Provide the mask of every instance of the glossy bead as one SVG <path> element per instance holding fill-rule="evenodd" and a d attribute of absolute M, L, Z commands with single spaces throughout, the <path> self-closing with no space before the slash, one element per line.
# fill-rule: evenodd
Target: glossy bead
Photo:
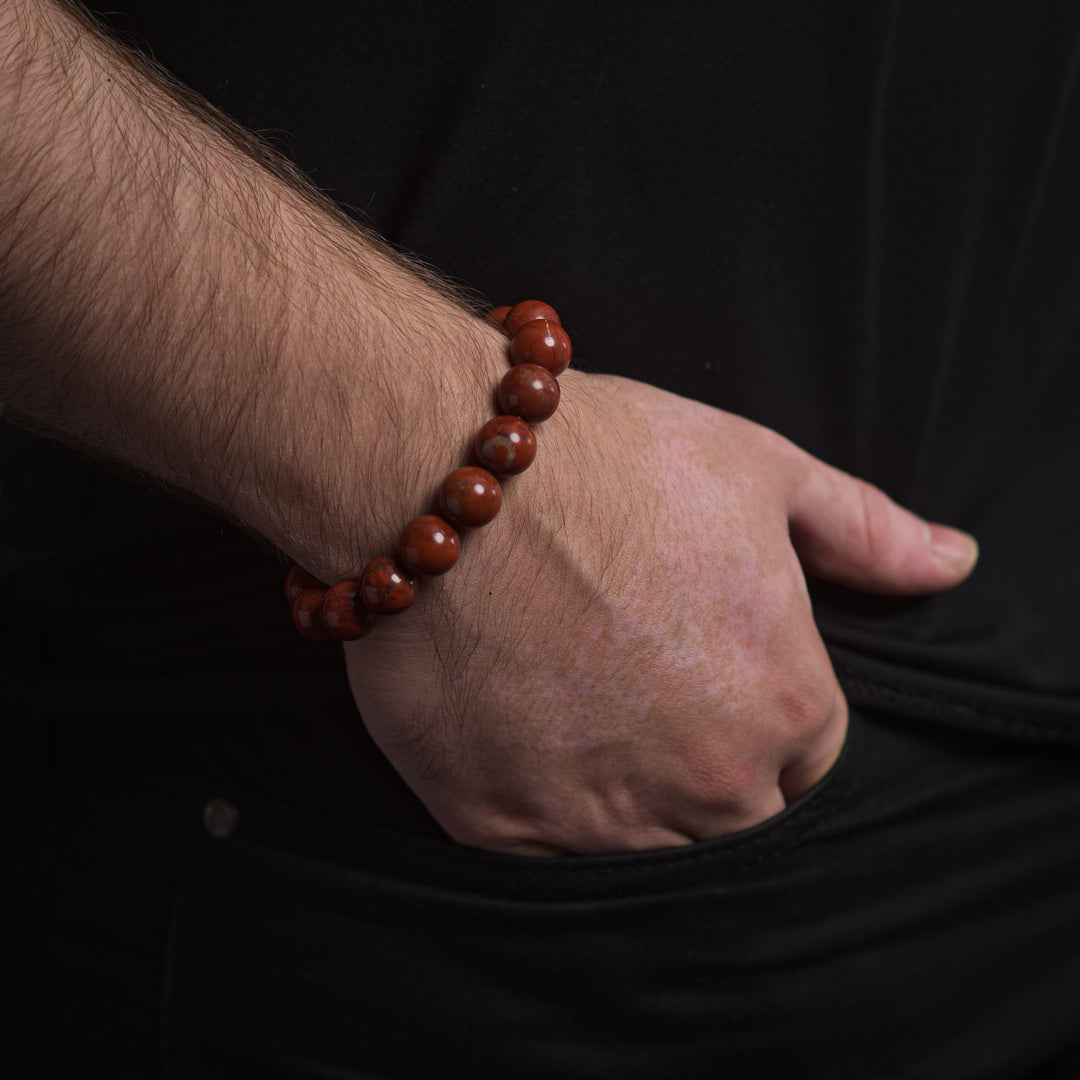
<path fill-rule="evenodd" d="M 561 321 L 554 309 L 545 303 L 535 300 L 526 300 L 514 305 L 504 317 L 503 326 L 512 337 L 526 324 L 535 320 L 546 320 L 559 325 Z"/>
<path fill-rule="evenodd" d="M 383 555 L 371 560 L 364 569 L 359 579 L 360 597 L 364 605 L 372 611 L 385 615 L 395 614 L 408 608 L 414 602 L 416 594 L 416 580 L 393 556 Z"/>
<path fill-rule="evenodd" d="M 313 587 L 326 588 L 324 584 L 299 566 L 293 565 L 286 574 L 284 584 L 284 591 L 287 600 L 291 606 L 297 595 L 304 589 Z"/>
<path fill-rule="evenodd" d="M 560 389 L 557 380 L 547 369 L 536 364 L 527 363 L 514 366 L 503 376 L 498 389 L 498 397 L 502 410 L 532 423 L 543 421 L 553 415 L 559 405 Z"/>
<path fill-rule="evenodd" d="M 406 525 L 399 540 L 399 554 L 404 565 L 414 573 L 429 576 L 439 575 L 449 570 L 457 560 L 460 550 L 458 534 L 450 524 L 437 515 L 428 514 L 417 517 Z"/>
<path fill-rule="evenodd" d="M 308 587 L 300 591 L 293 600 L 291 607 L 292 621 L 297 630 L 307 638 L 317 641 L 331 641 L 333 637 L 321 620 L 321 606 L 326 590 L 321 587 Z"/>
<path fill-rule="evenodd" d="M 490 310 L 485 317 L 490 323 L 500 329 L 505 330 L 505 319 L 511 308 L 508 306 L 499 306 Z"/>
<path fill-rule="evenodd" d="M 536 451 L 535 434 L 526 422 L 515 416 L 501 415 L 487 422 L 476 436 L 474 448 L 478 460 L 483 467 L 497 476 L 518 474 L 527 469 L 534 459 Z"/>
<path fill-rule="evenodd" d="M 325 627 L 334 638 L 347 641 L 358 640 L 368 635 L 374 627 L 376 620 L 376 615 L 362 604 L 359 595 L 359 582 L 355 580 L 339 581 L 327 589 L 323 598 L 320 610 L 321 619 Z"/>
<path fill-rule="evenodd" d="M 528 322 L 514 334 L 510 346 L 511 359 L 515 364 L 530 363 L 538 364 L 557 376 L 567 369 L 572 356 L 572 346 L 568 335 L 561 325 L 547 320 Z"/>
<path fill-rule="evenodd" d="M 439 494 L 440 506 L 445 517 L 452 525 L 459 528 L 466 527 L 475 528 L 485 525 L 497 515 L 502 503 L 502 492 L 499 483 L 491 473 L 481 468 L 467 466 L 454 470 L 444 481 Z"/>

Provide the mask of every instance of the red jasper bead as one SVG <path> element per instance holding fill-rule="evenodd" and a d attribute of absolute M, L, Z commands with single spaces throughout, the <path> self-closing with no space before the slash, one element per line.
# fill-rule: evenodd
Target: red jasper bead
<path fill-rule="evenodd" d="M 293 600 L 291 607 L 292 620 L 297 630 L 307 638 L 317 641 L 330 641 L 333 636 L 324 624 L 321 617 L 321 607 L 326 591 L 323 587 L 309 587 L 300 591 Z"/>
<path fill-rule="evenodd" d="M 508 370 L 499 384 L 498 397 L 502 410 L 532 423 L 543 421 L 555 413 L 560 400 L 560 389 L 557 380 L 547 369 L 536 364 L 523 363 Z"/>
<path fill-rule="evenodd" d="M 399 540 L 399 554 L 404 565 L 414 573 L 429 576 L 439 575 L 449 570 L 457 560 L 460 551 L 458 534 L 450 524 L 438 516 L 429 514 L 418 517 L 406 525 Z"/>
<path fill-rule="evenodd" d="M 285 575 L 284 590 L 286 598 L 290 605 L 304 588 L 326 588 L 324 584 L 299 566 L 293 565 Z"/>
<path fill-rule="evenodd" d="M 561 320 L 554 309 L 545 303 L 535 300 L 527 300 L 515 304 L 504 317 L 503 325 L 510 335 L 514 335 L 527 323 L 536 320 L 546 320 L 560 325 Z"/>
<path fill-rule="evenodd" d="M 477 458 L 481 465 L 496 476 L 513 475 L 523 472 L 533 461 L 536 451 L 535 434 L 526 422 L 515 416 L 503 415 L 494 418 L 486 423 L 477 435 L 474 446 Z"/>
<path fill-rule="evenodd" d="M 572 355 L 572 346 L 568 335 L 561 325 L 547 320 L 538 320 L 526 324 L 514 334 L 510 347 L 511 359 L 515 364 L 534 363 L 546 368 L 555 376 L 560 375 L 569 365 Z"/>
<path fill-rule="evenodd" d="M 416 582 L 414 577 L 391 556 L 385 555 L 371 560 L 363 570 L 359 582 L 361 599 L 366 607 L 379 614 L 390 615 L 403 611 L 414 603 L 416 592 Z"/>
<path fill-rule="evenodd" d="M 490 323 L 500 329 L 505 330 L 505 319 L 511 308 L 508 306 L 499 306 L 490 310 L 485 317 Z"/>
<path fill-rule="evenodd" d="M 320 616 L 325 627 L 334 638 L 347 641 L 358 640 L 368 635 L 374 627 L 376 620 L 376 615 L 362 604 L 359 594 L 359 583 L 354 580 L 339 581 L 326 590 L 320 609 Z"/>
<path fill-rule="evenodd" d="M 447 521 L 459 528 L 466 527 L 475 528 L 485 525 L 497 515 L 502 503 L 502 492 L 499 483 L 491 473 L 481 468 L 467 466 L 454 470 L 444 481 L 439 494 L 440 506 Z"/>

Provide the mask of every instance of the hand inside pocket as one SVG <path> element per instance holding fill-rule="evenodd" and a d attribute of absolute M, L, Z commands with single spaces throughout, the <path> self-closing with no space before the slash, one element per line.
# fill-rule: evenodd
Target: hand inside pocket
<path fill-rule="evenodd" d="M 597 854 L 675 846 L 743 830 L 776 814 L 820 779 L 834 763 L 845 738 L 848 710 L 812 616 L 803 572 L 876 593 L 919 594 L 951 588 L 970 574 L 978 552 L 969 536 L 915 517 L 869 485 L 825 465 L 767 428 L 638 382 L 570 371 L 563 376 L 563 406 L 544 426 L 536 465 L 508 485 L 502 514 L 487 529 L 468 535 L 460 564 L 447 576 L 429 583 L 423 603 L 345 649 L 354 696 L 372 736 L 441 825 L 460 843 L 508 853 Z"/>

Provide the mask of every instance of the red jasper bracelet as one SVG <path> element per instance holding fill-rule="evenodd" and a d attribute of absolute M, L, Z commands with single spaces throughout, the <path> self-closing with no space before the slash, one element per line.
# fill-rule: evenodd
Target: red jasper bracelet
<path fill-rule="evenodd" d="M 344 580 L 328 586 L 294 565 L 285 577 L 285 593 L 295 627 L 311 640 L 358 640 L 371 632 L 379 615 L 391 615 L 406 610 L 415 600 L 418 577 L 442 575 L 456 563 L 461 543 L 457 529 L 482 527 L 496 516 L 502 504 L 502 490 L 497 477 L 519 474 L 529 467 L 536 454 L 536 438 L 531 426 L 548 418 L 557 410 L 561 394 L 557 378 L 570 364 L 572 345 L 554 309 L 539 301 L 527 300 L 512 307 L 495 307 L 486 318 L 510 336 L 509 353 L 512 365 L 498 386 L 498 401 L 505 413 L 487 421 L 475 438 L 474 453 L 478 464 L 455 469 L 445 480 L 438 493 L 440 514 L 423 514 L 405 525 L 398 542 L 397 555 L 380 555 L 370 561 L 357 580 Z"/>

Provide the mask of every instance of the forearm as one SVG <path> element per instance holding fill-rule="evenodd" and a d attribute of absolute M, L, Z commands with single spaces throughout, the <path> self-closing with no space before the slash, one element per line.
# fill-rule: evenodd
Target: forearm
<path fill-rule="evenodd" d="M 168 89 L 68 11 L 46 0 L 4 0 L 0 14 L 0 325 L 0 397 L 60 432 L 212 501 L 323 572 L 353 570 L 358 552 L 386 544 L 388 522 L 403 522 L 422 506 L 438 478 L 462 460 L 464 439 L 484 420 L 501 363 L 499 337 L 303 191 L 257 161 L 222 130 L 196 114 Z"/>

